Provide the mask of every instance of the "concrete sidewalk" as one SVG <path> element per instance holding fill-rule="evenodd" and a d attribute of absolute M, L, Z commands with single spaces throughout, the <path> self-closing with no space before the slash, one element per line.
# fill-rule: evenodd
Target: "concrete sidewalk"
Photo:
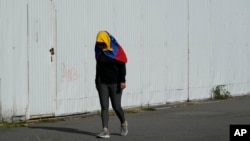
<path fill-rule="evenodd" d="M 210 101 L 194 104 L 190 103 L 175 107 L 164 107 L 158 108 L 154 111 L 149 111 L 131 114 L 125 114 L 129 124 L 129 132 L 127 136 L 123 137 L 119 135 L 120 129 L 120 124 L 116 116 L 110 116 L 110 128 L 111 138 L 104 140 L 125 141 L 199 141 L 229 141 L 229 124 L 250 124 L 250 96 L 243 96 L 241 97 L 237 97 L 229 100 L 221 101 Z M 31 124 L 27 127 L 6 128 L 0 127 L 0 141 L 83 141 L 102 140 L 95 137 L 101 130 L 101 118 L 98 116 L 91 116 L 93 117 L 71 119 L 64 121 L 60 121 L 49 123 L 39 123 Z"/>

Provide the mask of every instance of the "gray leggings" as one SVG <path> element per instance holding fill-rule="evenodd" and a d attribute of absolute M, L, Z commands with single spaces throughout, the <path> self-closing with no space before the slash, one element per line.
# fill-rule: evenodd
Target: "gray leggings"
<path fill-rule="evenodd" d="M 117 89 L 117 84 L 99 84 L 101 83 L 97 84 L 97 90 L 98 90 L 101 107 L 101 115 L 103 128 L 108 128 L 109 114 L 109 98 L 111 99 L 112 107 L 113 108 L 121 123 L 121 124 L 125 122 L 124 112 L 121 106 L 121 103 L 122 91 L 118 92 Z"/>

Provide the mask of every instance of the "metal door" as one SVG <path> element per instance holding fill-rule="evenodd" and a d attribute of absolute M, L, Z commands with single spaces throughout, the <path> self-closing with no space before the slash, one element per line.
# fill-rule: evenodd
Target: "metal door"
<path fill-rule="evenodd" d="M 54 8 L 52 0 L 29 0 L 27 4 L 27 23 L 28 29 L 27 33 L 28 39 L 28 58 L 29 96 L 29 112 L 28 114 L 29 118 L 41 117 L 46 116 L 53 116 L 55 111 L 55 106 L 56 84 L 56 75 L 55 74 L 56 70 L 55 65 L 56 61 L 55 54 L 55 35 Z"/>

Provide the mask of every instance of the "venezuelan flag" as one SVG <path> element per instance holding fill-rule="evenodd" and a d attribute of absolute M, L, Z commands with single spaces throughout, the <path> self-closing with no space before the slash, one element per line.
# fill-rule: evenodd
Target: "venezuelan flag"
<path fill-rule="evenodd" d="M 126 63 L 127 63 L 127 58 L 125 53 L 122 47 L 121 46 L 111 34 L 106 31 L 99 31 L 96 38 L 96 42 L 106 43 L 104 44 L 106 44 L 105 48 L 101 48 L 97 46 L 97 43 L 95 46 L 95 54 L 97 59 L 99 55 L 101 55 L 102 52 L 107 56 L 118 61 L 120 61 Z"/>

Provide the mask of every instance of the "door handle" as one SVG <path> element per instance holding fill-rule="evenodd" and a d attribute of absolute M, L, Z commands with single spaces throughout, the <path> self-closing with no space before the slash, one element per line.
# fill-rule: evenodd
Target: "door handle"
<path fill-rule="evenodd" d="M 54 48 L 52 48 L 49 50 L 52 56 L 53 55 L 55 54 Z"/>
<path fill-rule="evenodd" d="M 53 57 L 52 57 L 55 53 L 54 48 L 52 48 L 49 50 L 51 54 L 51 62 L 53 62 Z"/>

